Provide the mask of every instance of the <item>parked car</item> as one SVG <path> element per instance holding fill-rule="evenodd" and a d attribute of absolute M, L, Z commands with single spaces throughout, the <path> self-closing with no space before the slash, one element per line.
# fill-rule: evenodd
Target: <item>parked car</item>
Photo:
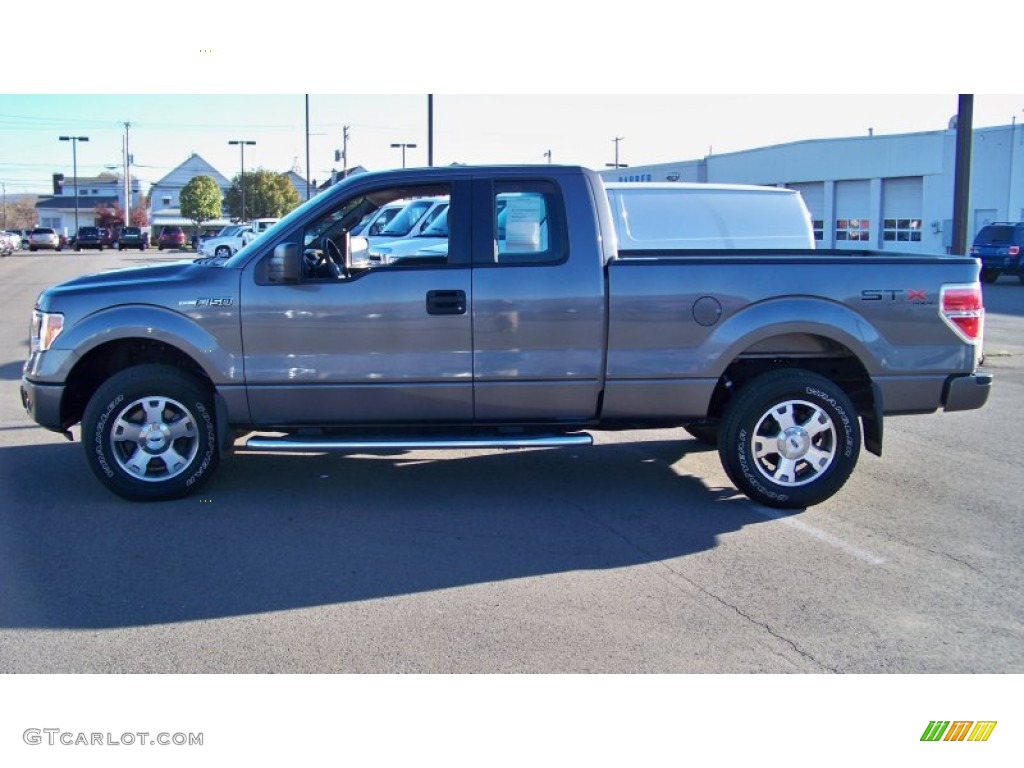
<path fill-rule="evenodd" d="M 42 249 L 49 249 L 61 251 L 67 242 L 52 228 L 38 227 L 31 231 L 29 238 L 29 250 L 33 252 Z"/>
<path fill-rule="evenodd" d="M 103 227 L 89 226 L 80 228 L 77 235 L 74 240 L 74 250 L 80 252 L 83 248 L 94 249 L 101 251 L 112 244 L 112 236 L 109 230 Z"/>
<path fill-rule="evenodd" d="M 351 231 L 351 236 L 379 236 L 383 230 L 402 210 L 410 202 L 407 200 L 400 200 L 385 205 L 369 214 L 357 225 Z"/>
<path fill-rule="evenodd" d="M 29 236 L 32 230 L 31 228 L 27 229 L 21 229 L 9 230 L 19 236 L 19 248 L 23 250 L 27 250 L 29 246 Z"/>
<path fill-rule="evenodd" d="M 164 226 L 158 238 L 158 250 L 162 250 L 166 248 L 179 249 L 185 247 L 187 239 L 184 230 L 179 226 Z"/>
<path fill-rule="evenodd" d="M 975 237 L 970 251 L 971 255 L 980 259 L 982 264 L 981 280 L 988 283 L 995 282 L 1002 274 L 1015 275 L 1024 285 L 1024 222 L 994 222 L 983 227 Z"/>
<path fill-rule="evenodd" d="M 20 247 L 20 235 L 14 232 L 4 231 L 0 233 L 0 256 L 6 256 L 11 254 Z"/>
<path fill-rule="evenodd" d="M 424 229 L 428 226 L 442 213 L 448 208 L 448 197 L 424 197 L 409 202 L 378 235 L 369 238 L 371 246 L 375 246 L 402 239 L 418 237 Z"/>
<path fill-rule="evenodd" d="M 391 241 L 383 245 L 372 245 L 368 250 L 368 260 L 370 264 L 392 264 L 400 261 L 404 262 L 411 258 L 420 256 L 421 249 L 444 244 L 443 254 L 447 254 L 447 241 L 449 236 L 448 217 L 448 205 L 444 204 L 443 208 L 430 224 L 423 229 L 418 236 Z M 431 256 L 436 255 L 435 251 L 428 251 L 426 255 Z"/>
<path fill-rule="evenodd" d="M 117 250 L 122 251 L 126 248 L 137 248 L 142 251 L 146 250 L 149 245 L 149 235 L 148 230 L 138 227 L 129 226 L 121 228 L 118 238 Z"/>
<path fill-rule="evenodd" d="M 246 432 L 245 450 L 304 453 L 579 446 L 593 444 L 591 430 L 702 425 L 715 434 L 724 474 L 755 503 L 799 510 L 831 498 L 851 476 L 862 450 L 882 454 L 884 417 L 981 408 L 989 397 L 994 376 L 978 368 L 983 350 L 984 301 L 976 257 L 802 248 L 624 252 L 619 249 L 600 175 L 580 167 L 540 165 L 414 169 L 355 175 L 333 186 L 223 263 L 187 261 L 85 276 L 39 293 L 34 309 L 20 398 L 31 419 L 60 434 L 80 422 L 86 460 L 100 482 L 123 498 L 152 501 L 180 498 L 197 490 Z M 368 242 L 349 233 L 366 212 L 362 203 L 405 198 L 414 190 L 449 190 L 451 255 L 412 268 L 390 265 L 356 268 L 352 256 Z M 52 465 L 68 461 L 55 447 Z M 581 465 L 575 485 L 588 482 Z M 503 238 L 497 220 L 505 209 Z"/>
<path fill-rule="evenodd" d="M 281 219 L 277 218 L 258 218 L 253 220 L 246 225 L 248 230 L 242 234 L 242 241 L 243 245 L 247 245 L 275 225 Z"/>
<path fill-rule="evenodd" d="M 245 243 L 244 237 L 252 231 L 250 225 L 232 225 L 222 229 L 218 235 L 201 241 L 199 247 L 199 255 L 206 256 L 229 257 L 242 248 Z"/>

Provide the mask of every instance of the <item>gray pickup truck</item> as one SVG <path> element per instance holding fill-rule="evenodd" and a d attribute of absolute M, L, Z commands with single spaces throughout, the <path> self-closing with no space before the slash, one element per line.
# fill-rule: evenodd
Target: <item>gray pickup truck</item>
<path fill-rule="evenodd" d="M 750 499 L 775 507 L 800 508 L 827 500 L 848 480 L 863 446 L 880 456 L 884 416 L 973 409 L 986 403 L 993 378 L 979 370 L 984 313 L 976 258 L 848 251 L 619 251 L 606 193 L 597 174 L 579 167 L 528 166 L 402 170 L 353 176 L 297 209 L 231 258 L 209 258 L 84 276 L 46 290 L 37 299 L 21 390 L 24 406 L 39 425 L 66 434 L 79 421 L 88 463 L 103 485 L 132 501 L 180 498 L 201 486 L 244 434 L 248 450 L 296 451 L 522 447 L 588 444 L 591 431 L 680 426 L 700 440 L 716 443 L 727 475 Z M 348 233 L 372 212 L 394 200 L 440 196 L 450 200 L 448 246 L 380 264 L 357 258 L 368 243 Z"/>

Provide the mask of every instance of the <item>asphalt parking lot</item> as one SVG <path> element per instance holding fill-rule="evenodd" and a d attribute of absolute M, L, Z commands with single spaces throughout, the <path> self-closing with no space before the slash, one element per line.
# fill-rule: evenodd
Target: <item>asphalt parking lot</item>
<path fill-rule="evenodd" d="M 864 453 L 852 479 L 837 497 L 808 510 L 786 515 L 754 504 L 734 492 L 713 452 L 675 430 L 598 435 L 598 445 L 584 449 L 402 453 L 390 456 L 245 454 L 232 456 L 197 497 L 155 505 L 131 504 L 110 495 L 91 477 L 80 445 L 36 427 L 22 411 L 18 390 L 32 304 L 41 288 L 84 272 L 182 258 L 153 250 L 145 252 L 18 253 L 0 261 L 0 469 L 5 499 L 0 514 L 0 672 L 399 672 L 1024 673 L 1024 597 L 1021 576 L 1022 509 L 1018 481 L 1024 419 L 1024 287 L 1009 278 L 987 287 L 986 365 L 997 375 L 993 396 L 983 410 L 888 420 L 884 459 Z"/>

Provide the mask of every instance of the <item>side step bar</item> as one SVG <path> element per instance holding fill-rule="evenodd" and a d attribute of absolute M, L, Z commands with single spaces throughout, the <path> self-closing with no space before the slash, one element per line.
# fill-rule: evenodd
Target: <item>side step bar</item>
<path fill-rule="evenodd" d="M 448 438 L 393 437 L 383 438 L 351 438 L 314 436 L 252 437 L 245 442 L 245 449 L 259 451 L 299 452 L 310 451 L 367 451 L 461 449 L 532 448 L 587 446 L 594 444 L 592 435 L 585 433 L 517 436 L 489 436 L 473 437 L 455 436 Z"/>

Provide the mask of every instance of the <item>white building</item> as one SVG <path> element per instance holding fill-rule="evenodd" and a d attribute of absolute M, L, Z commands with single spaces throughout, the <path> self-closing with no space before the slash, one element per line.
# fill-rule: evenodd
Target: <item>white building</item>
<path fill-rule="evenodd" d="M 52 228 L 58 232 L 70 237 L 76 233 L 76 214 L 78 226 L 94 226 L 97 222 L 96 209 L 110 209 L 116 204 L 124 211 L 124 177 L 114 174 L 102 174 L 97 177 L 64 178 L 63 183 L 55 190 L 56 194 L 38 198 L 36 205 L 39 226 Z M 132 176 L 131 209 L 139 205 L 139 180 Z"/>
<path fill-rule="evenodd" d="M 180 192 L 194 177 L 204 175 L 213 178 L 222 192 L 222 206 L 224 197 L 231 186 L 231 182 L 200 156 L 193 153 L 188 159 L 154 184 L 150 191 L 150 225 L 157 235 L 163 226 L 192 226 L 194 222 L 182 216 L 180 208 Z M 227 217 L 203 223 L 204 229 L 217 229 L 232 223 Z"/>
<path fill-rule="evenodd" d="M 818 247 L 894 250 L 909 252 L 946 252 L 951 245 L 955 165 L 956 130 L 803 141 L 679 162 L 601 171 L 600 175 L 607 181 L 674 181 L 720 183 L 739 183 L 789 187 L 800 191 L 812 215 Z M 973 130 L 969 203 L 970 215 L 968 240 L 987 222 L 1024 220 L 1024 126 L 1013 125 Z"/>

